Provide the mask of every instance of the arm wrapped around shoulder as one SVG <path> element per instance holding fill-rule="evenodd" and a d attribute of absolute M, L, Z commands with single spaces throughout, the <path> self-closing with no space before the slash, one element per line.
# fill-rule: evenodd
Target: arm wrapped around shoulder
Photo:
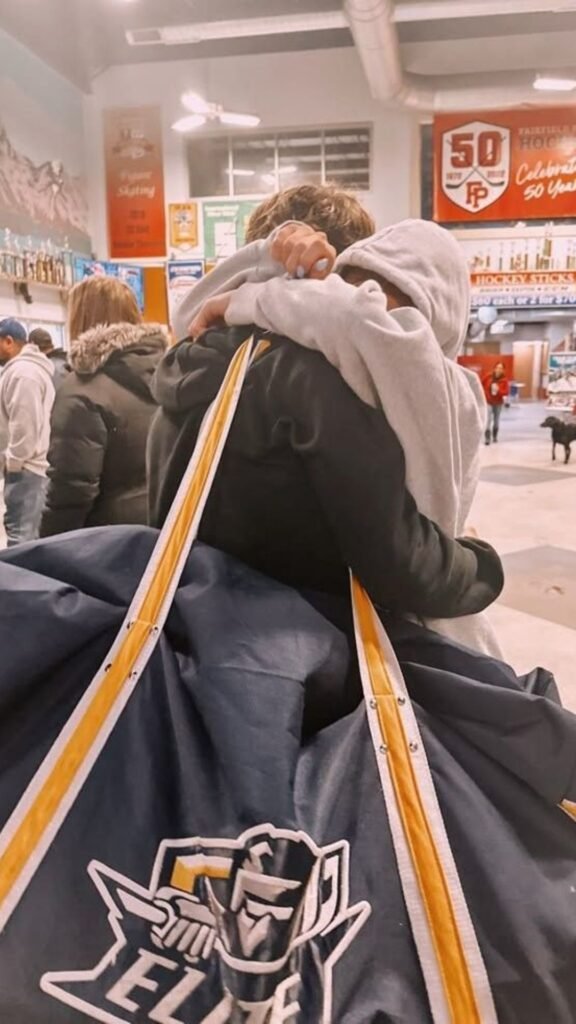
<path fill-rule="evenodd" d="M 345 384 L 337 371 L 318 354 L 298 349 L 298 358 L 291 361 L 269 392 L 270 412 L 290 423 L 289 437 L 323 510 L 341 557 L 366 589 L 374 603 L 382 609 L 429 618 L 457 618 L 485 610 L 497 598 L 503 587 L 503 569 L 497 553 L 488 545 L 476 539 L 457 540 L 444 533 L 437 524 L 422 515 L 406 485 L 406 466 L 403 450 L 383 411 L 374 409 L 358 399 Z"/>

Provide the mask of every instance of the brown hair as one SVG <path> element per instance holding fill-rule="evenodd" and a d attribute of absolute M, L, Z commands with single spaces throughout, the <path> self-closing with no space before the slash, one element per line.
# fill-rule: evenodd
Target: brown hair
<path fill-rule="evenodd" d="M 101 276 L 92 276 L 75 285 L 69 294 L 68 315 L 68 324 L 70 341 L 78 339 L 84 332 L 98 325 L 110 325 L 118 323 L 140 324 L 142 319 L 134 293 L 125 283 L 113 277 Z"/>
<path fill-rule="evenodd" d="M 301 185 L 286 189 L 264 200 L 254 211 L 249 220 L 246 237 L 247 242 L 265 238 L 277 227 L 289 220 L 301 221 L 326 234 L 329 242 L 339 254 L 352 244 L 375 233 L 374 221 L 355 196 L 329 183 L 323 186 Z"/>
<path fill-rule="evenodd" d="M 34 344 L 39 348 L 42 353 L 52 352 L 54 348 L 53 340 L 49 332 L 42 328 L 35 328 L 29 333 L 28 341 L 30 344 Z"/>

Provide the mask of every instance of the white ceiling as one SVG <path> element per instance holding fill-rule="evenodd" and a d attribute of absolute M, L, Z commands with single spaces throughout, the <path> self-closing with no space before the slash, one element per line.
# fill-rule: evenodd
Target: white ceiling
<path fill-rule="evenodd" d="M 524 3 L 524 14 L 488 14 L 472 17 L 459 17 L 457 11 L 471 7 L 472 3 L 447 1 L 431 3 L 426 0 L 410 0 L 410 3 L 396 3 L 397 17 L 404 11 L 415 15 L 420 7 L 422 18 L 397 24 L 404 70 L 418 75 L 435 76 L 482 74 L 492 76 L 495 72 L 528 71 L 532 77 L 536 71 L 576 68 L 576 1 L 572 5 L 574 10 L 554 12 L 554 8 L 561 6 L 554 0 L 543 0 L 539 3 Z M 433 8 L 439 14 L 444 6 L 452 16 L 425 20 L 426 11 Z M 504 0 L 497 5 L 485 0 L 481 5 L 475 5 L 476 10 L 490 10 L 497 6 L 505 8 Z M 539 6 L 542 11 L 528 10 Z"/>
<path fill-rule="evenodd" d="M 350 46 L 354 43 L 344 20 L 342 0 L 135 0 L 129 4 L 122 0 L 0 0 L 0 27 L 20 39 L 59 71 L 88 91 L 93 77 L 110 65 L 136 62 L 181 60 L 233 54 Z M 576 72 L 576 0 L 375 0 L 370 3 L 392 9 L 403 71 L 421 80 L 423 88 L 440 91 L 444 88 L 530 86 L 536 72 Z M 301 23 L 287 31 L 210 40 L 196 44 L 129 46 L 125 32 L 199 23 L 259 19 L 266 17 L 281 18 L 286 15 L 300 16 Z M 310 31 L 313 16 L 332 12 L 342 15 L 341 26 Z"/>

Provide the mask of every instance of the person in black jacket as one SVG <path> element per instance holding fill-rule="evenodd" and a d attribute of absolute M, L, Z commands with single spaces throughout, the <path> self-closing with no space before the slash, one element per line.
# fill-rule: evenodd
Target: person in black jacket
<path fill-rule="evenodd" d="M 402 448 L 384 415 L 358 399 L 324 357 L 282 338 L 270 337 L 270 348 L 251 366 L 199 531 L 200 539 L 235 556 L 264 573 L 297 588 L 335 594 L 347 593 L 349 566 L 381 609 L 412 613 L 426 617 L 454 617 L 477 613 L 495 600 L 504 585 L 500 559 L 490 547 L 474 539 L 452 540 L 421 514 L 405 485 L 405 462 Z M 150 522 L 162 526 L 192 453 L 207 408 L 215 396 L 236 348 L 257 328 L 211 330 L 195 343 L 185 340 L 166 354 L 155 375 L 154 392 L 160 407 L 152 424 L 148 449 Z"/>
<path fill-rule="evenodd" d="M 49 536 L 88 526 L 116 524 L 146 524 L 147 504 L 145 455 L 148 430 L 156 408 L 151 392 L 151 381 L 157 365 L 167 346 L 167 338 L 162 327 L 155 324 L 143 324 L 134 295 L 128 286 L 114 278 L 91 277 L 78 284 L 71 293 L 69 317 L 71 344 L 69 360 L 72 369 L 58 391 L 52 417 L 52 433 L 49 454 L 49 487 L 40 536 Z"/>
<path fill-rule="evenodd" d="M 268 349 L 250 369 L 200 530 L 201 539 L 236 556 L 257 569 L 296 588 L 340 594 L 347 591 L 349 566 L 379 607 L 438 619 L 474 614 L 496 600 L 504 581 L 498 554 L 478 540 L 452 540 L 420 513 L 405 484 L 406 473 L 403 449 L 384 415 L 357 398 L 323 356 L 274 336 Z M 152 387 L 160 408 L 152 424 L 148 450 L 150 524 L 162 526 L 193 451 L 204 414 L 216 394 L 235 349 L 257 327 L 212 329 L 197 342 L 185 339 L 162 359 Z M 337 252 L 373 232 L 372 222 L 355 198 L 334 188 L 304 186 L 267 199 L 248 224 L 252 247 L 292 216 L 324 232 Z M 225 264 L 218 272 L 226 278 Z"/>
<path fill-rule="evenodd" d="M 54 369 L 53 382 L 56 392 L 67 376 L 70 370 L 68 363 L 66 351 L 62 348 L 56 348 L 49 332 L 43 328 L 35 328 L 30 332 L 29 339 L 29 344 L 35 344 L 39 349 L 50 361 Z"/>

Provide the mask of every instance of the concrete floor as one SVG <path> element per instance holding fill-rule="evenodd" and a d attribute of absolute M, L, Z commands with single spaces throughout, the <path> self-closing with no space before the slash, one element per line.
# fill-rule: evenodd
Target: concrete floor
<path fill-rule="evenodd" d="M 482 478 L 470 521 L 480 536 L 493 544 L 503 557 L 506 573 L 506 588 L 500 600 L 489 612 L 507 659 L 517 671 L 526 671 L 540 664 L 555 673 L 565 705 L 576 712 L 576 530 L 574 510 L 576 506 L 576 444 L 572 452 L 573 464 L 563 467 L 563 454 L 557 449 L 558 462 L 552 463 L 550 432 L 539 427 L 545 416 L 544 406 L 538 403 L 525 403 L 503 411 L 499 444 L 484 449 Z"/>
<path fill-rule="evenodd" d="M 561 461 L 552 464 L 549 432 L 539 427 L 545 415 L 543 404 L 527 403 L 504 411 L 499 444 L 483 449 L 483 473 L 470 523 L 481 537 L 491 542 L 504 558 L 507 581 L 501 600 L 489 611 L 507 660 L 520 672 L 529 671 L 538 664 L 550 669 L 556 676 L 565 705 L 576 712 L 576 530 L 574 510 L 576 506 L 576 443 L 573 452 L 573 466 L 564 467 Z M 0 547 L 5 544 L 0 524 Z"/>

